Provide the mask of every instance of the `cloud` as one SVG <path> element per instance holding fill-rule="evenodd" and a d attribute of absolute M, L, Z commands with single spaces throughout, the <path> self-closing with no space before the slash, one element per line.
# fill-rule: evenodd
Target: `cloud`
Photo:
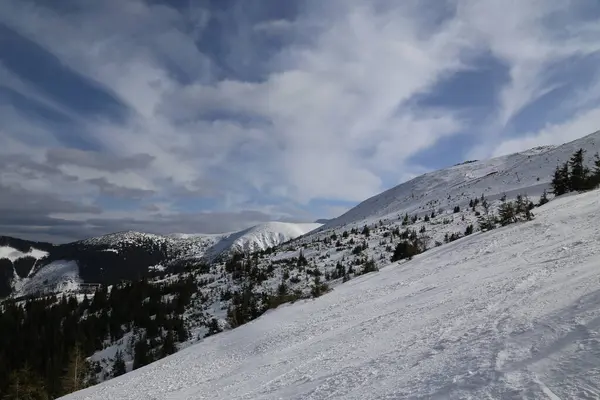
<path fill-rule="evenodd" d="M 45 213 L 68 223 L 68 235 L 78 236 L 69 223 L 77 220 L 82 235 L 113 229 L 178 230 L 193 228 L 197 231 L 224 230 L 274 218 L 316 219 L 339 209 L 336 202 L 355 203 L 426 170 L 458 162 L 469 152 L 478 158 L 522 148 L 531 144 L 551 143 L 592 132 L 597 96 L 580 75 L 571 76 L 556 65 L 581 64 L 600 50 L 600 28 L 581 11 L 584 2 L 562 0 L 500 1 L 453 0 L 439 1 L 348 0 L 251 3 L 233 0 L 217 8 L 196 4 L 179 7 L 159 2 L 107 0 L 70 8 L 55 8 L 49 3 L 9 0 L 0 4 L 0 27 L 25 50 L 0 64 L 0 77 L 6 84 L 6 96 L 0 89 L 0 158 L 12 160 L 0 183 L 41 196 L 100 210 L 100 214 L 52 212 Z M 466 107 L 453 100 L 461 91 L 476 90 L 457 79 L 478 72 L 494 81 L 487 89 L 495 104 Z M 52 89 L 41 65 L 23 63 L 35 55 L 53 68 L 64 84 Z M 555 120 L 541 120 L 540 104 L 561 90 L 562 100 L 547 106 Z M 445 98 L 444 105 L 431 106 L 417 98 Z M 417 158 L 435 148 L 445 157 Z M 492 60 L 490 73 L 481 60 Z M 469 138 L 453 146 L 454 137 Z"/>
<path fill-rule="evenodd" d="M 113 154 L 102 154 L 98 152 L 64 148 L 57 149 L 48 149 L 46 156 L 47 163 L 52 166 L 75 165 L 100 170 L 114 172 L 126 170 L 134 170 L 147 168 L 155 158 L 147 154 L 137 154 L 126 157 L 118 157 Z"/>
<path fill-rule="evenodd" d="M 598 131 L 600 127 L 600 107 L 575 116 L 564 123 L 556 124 L 550 124 L 537 132 L 528 134 L 522 137 L 503 141 L 496 149 L 494 155 L 497 156 L 510 154 L 543 145 L 558 145 L 578 139 L 587 134 L 591 134 Z"/>
<path fill-rule="evenodd" d="M 135 199 L 147 197 L 152 196 L 155 192 L 152 190 L 132 188 L 125 187 L 114 184 L 109 182 L 106 178 L 102 177 L 103 178 L 96 178 L 88 179 L 86 182 L 91 184 L 97 186 L 102 194 L 108 196 L 112 196 L 116 198 L 125 197 L 123 198 Z"/>

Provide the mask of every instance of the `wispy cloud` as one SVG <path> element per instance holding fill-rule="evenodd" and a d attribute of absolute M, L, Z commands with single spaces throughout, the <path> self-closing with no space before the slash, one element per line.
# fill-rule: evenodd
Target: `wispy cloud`
<path fill-rule="evenodd" d="M 346 203 L 357 202 L 422 171 L 455 162 L 469 152 L 484 156 L 522 149 L 526 145 L 553 142 L 594 132 L 595 105 L 594 76 L 586 86 L 581 77 L 555 72 L 555 65 L 580 64 L 599 53 L 600 30 L 589 15 L 599 11 L 581 1 L 554 0 L 508 1 L 487 0 L 409 1 L 248 2 L 228 0 L 211 9 L 187 4 L 183 9 L 155 2 L 110 0 L 54 9 L 50 3 L 9 0 L 0 4 L 0 26 L 20 44 L 19 59 L 6 43 L 0 49 L 0 78 L 7 95 L 0 94 L 1 141 L 0 157 L 31 161 L 25 165 L 11 164 L 10 173 L 1 175 L 0 182 L 33 194 L 80 204 L 85 210 L 46 210 L 54 219 L 41 225 L 53 233 L 52 220 L 76 221 L 101 228 L 81 231 L 83 236 L 104 229 L 142 228 L 153 231 L 179 230 L 198 231 L 228 230 L 273 218 L 315 219 Z M 462 91 L 479 89 L 462 85 L 476 72 L 496 83 L 485 87 L 495 104 L 466 106 L 458 101 Z M 551 104 L 562 120 L 543 121 L 536 107 L 560 88 L 562 100 Z M 470 137 L 446 152 L 444 157 L 415 162 L 416 156 L 452 142 L 454 137 Z M 52 87 L 53 77 L 44 75 L 44 65 L 25 66 L 28 57 L 50 63 L 62 85 Z M 443 106 L 428 105 L 417 98 L 444 98 Z M 136 209 L 135 218 L 116 218 L 120 212 L 131 212 Z M 483 59 L 493 60 L 493 72 L 481 63 Z"/>

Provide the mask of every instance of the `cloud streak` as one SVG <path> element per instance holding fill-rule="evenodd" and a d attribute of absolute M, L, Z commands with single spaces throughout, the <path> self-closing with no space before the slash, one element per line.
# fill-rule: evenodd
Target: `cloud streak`
<path fill-rule="evenodd" d="M 0 151 L 3 160 L 14 160 L 0 182 L 33 194 L 81 205 L 86 211 L 74 207 L 72 214 L 60 207 L 46 210 L 45 216 L 99 228 L 68 231 L 72 238 L 109 229 L 140 227 L 150 231 L 225 231 L 272 219 L 317 219 L 343 204 L 355 203 L 426 170 L 456 163 L 472 153 L 482 157 L 520 149 L 531 144 L 553 143 L 592 133 L 596 111 L 592 90 L 598 78 L 556 74 L 556 66 L 568 63 L 581 67 L 599 54 L 600 31 L 589 14 L 600 10 L 584 9 L 585 2 L 560 0 L 515 2 L 461 0 L 435 1 L 305 1 L 286 6 L 281 2 L 259 4 L 228 0 L 215 7 L 186 6 L 182 9 L 156 2 L 110 0 L 57 9 L 45 3 L 9 0 L 0 4 L 0 26 L 23 47 L 20 60 L 3 53 L 0 73 L 7 95 L 0 94 L 0 139 L 6 144 Z M 478 72 L 495 84 L 486 86 L 493 105 L 465 104 L 458 99 L 468 87 L 461 86 Z M 60 73 L 62 86 L 53 90 L 41 64 L 25 72 L 24 61 L 30 58 L 46 60 Z M 539 107 L 561 89 L 561 99 L 548 106 L 561 120 L 543 121 Z M 424 159 L 418 156 L 453 142 L 453 138 L 462 138 L 440 158 Z M 445 99 L 441 107 L 416 99 Z M 135 211 L 135 218 L 115 220 L 114 216 Z M 54 226 L 45 220 L 45 234 L 51 236 Z"/>

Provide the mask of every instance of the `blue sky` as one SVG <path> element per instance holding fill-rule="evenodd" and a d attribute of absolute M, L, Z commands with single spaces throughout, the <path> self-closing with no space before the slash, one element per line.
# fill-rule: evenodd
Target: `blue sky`
<path fill-rule="evenodd" d="M 0 3 L 0 161 L 0 233 L 60 242 L 120 230 L 135 229 L 158 233 L 231 231 L 269 220 L 306 221 L 337 216 L 356 203 L 422 173 L 473 158 L 487 158 L 545 144 L 559 144 L 600 130 L 600 4 L 594 0 L 382 0 L 278 1 L 208 0 L 204 1 L 66 0 L 61 2 L 5 0 Z"/>

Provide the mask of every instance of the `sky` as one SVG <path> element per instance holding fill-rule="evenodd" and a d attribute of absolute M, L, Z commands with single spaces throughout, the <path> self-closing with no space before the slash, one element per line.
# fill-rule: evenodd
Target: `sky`
<path fill-rule="evenodd" d="M 358 202 L 420 174 L 470 159 L 483 159 L 546 144 L 560 144 L 600 130 L 600 3 L 596 0 L 260 0 L 176 0 L 167 2 L 132 0 L 64 0 L 60 1 L 0 0 L 0 234 L 39 240 L 62 242 L 118 231 L 209 233 L 238 230 L 266 221 L 311 221 L 338 216 Z"/>

